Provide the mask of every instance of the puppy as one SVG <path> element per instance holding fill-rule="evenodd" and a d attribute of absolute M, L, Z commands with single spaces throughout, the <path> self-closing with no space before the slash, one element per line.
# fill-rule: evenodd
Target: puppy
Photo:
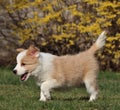
<path fill-rule="evenodd" d="M 90 97 L 89 101 L 91 101 L 95 100 L 98 93 L 98 89 L 96 80 L 98 71 L 99 70 L 98 63 L 94 56 L 95 52 L 104 46 L 106 37 L 105 34 L 105 32 L 102 32 L 99 36 L 96 42 L 87 50 L 83 52 L 81 52 L 75 55 L 56 56 L 48 53 L 39 52 L 41 51 L 36 47 L 35 46 L 31 46 L 27 49 L 18 49 L 17 51 L 21 52 L 17 55 L 17 64 L 13 71 L 15 75 L 20 75 L 22 81 L 26 81 L 30 76 L 34 76 L 37 82 L 37 85 L 40 86 L 41 91 L 40 94 L 40 101 L 46 101 L 49 99 L 51 99 L 50 92 L 52 89 L 57 88 L 63 87 L 78 86 L 82 83 L 84 83 L 86 87 L 87 91 L 90 95 Z"/>

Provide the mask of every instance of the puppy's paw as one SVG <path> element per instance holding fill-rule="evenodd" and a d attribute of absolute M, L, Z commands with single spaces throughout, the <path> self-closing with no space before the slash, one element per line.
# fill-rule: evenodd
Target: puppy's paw
<path fill-rule="evenodd" d="M 39 99 L 39 101 L 44 102 L 48 101 L 47 100 L 44 96 L 44 99 L 43 97 Z"/>

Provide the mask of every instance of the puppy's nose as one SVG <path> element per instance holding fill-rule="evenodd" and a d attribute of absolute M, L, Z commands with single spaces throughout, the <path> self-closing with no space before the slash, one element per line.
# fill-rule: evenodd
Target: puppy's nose
<path fill-rule="evenodd" d="M 13 70 L 13 73 L 16 74 L 17 72 L 17 70 Z"/>

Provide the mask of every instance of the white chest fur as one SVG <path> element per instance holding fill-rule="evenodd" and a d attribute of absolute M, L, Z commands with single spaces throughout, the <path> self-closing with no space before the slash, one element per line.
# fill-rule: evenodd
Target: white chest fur
<path fill-rule="evenodd" d="M 37 82 L 37 86 L 38 84 L 40 86 L 42 82 L 46 81 L 47 80 L 51 79 L 51 75 L 53 70 L 53 63 L 52 63 L 55 57 L 54 55 L 47 53 L 42 53 L 41 51 L 39 61 L 40 64 L 39 65 L 35 70 L 36 71 L 33 71 L 32 75 L 35 76 Z"/>

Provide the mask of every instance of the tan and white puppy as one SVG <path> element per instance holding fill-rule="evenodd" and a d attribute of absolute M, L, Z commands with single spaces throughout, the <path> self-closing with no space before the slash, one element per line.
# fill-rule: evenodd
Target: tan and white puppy
<path fill-rule="evenodd" d="M 90 94 L 90 98 L 89 101 L 92 101 L 96 99 L 96 95 L 98 94 L 97 80 L 96 82 L 97 74 L 99 69 L 97 60 L 95 59 L 94 55 L 96 51 L 104 46 L 106 37 L 105 34 L 105 32 L 102 32 L 95 43 L 91 46 L 91 48 L 83 52 L 81 52 L 75 55 L 56 56 L 48 53 L 44 53 L 40 52 L 38 48 L 34 46 L 31 46 L 27 49 L 18 49 L 19 53 L 20 52 L 17 57 L 17 64 L 13 71 L 16 75 L 20 75 L 22 81 L 26 81 L 29 77 L 30 76 L 34 76 L 36 79 L 37 83 L 40 87 L 41 90 L 40 95 L 40 101 L 45 101 L 51 98 L 50 93 L 51 89 L 63 87 L 78 86 L 82 83 L 84 83 L 89 94 Z"/>

